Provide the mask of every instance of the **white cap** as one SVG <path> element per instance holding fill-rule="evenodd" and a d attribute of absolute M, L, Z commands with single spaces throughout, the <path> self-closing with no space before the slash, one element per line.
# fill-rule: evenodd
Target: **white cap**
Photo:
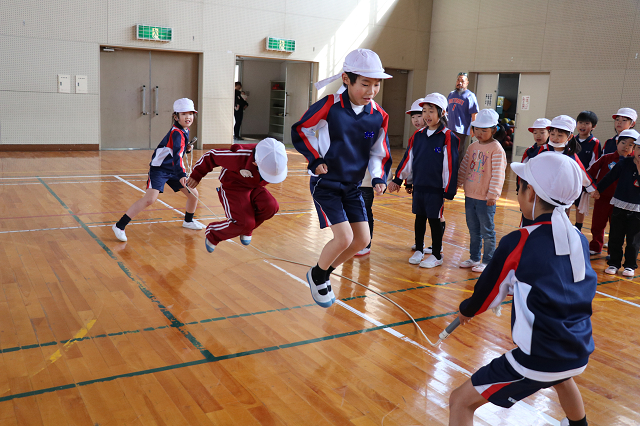
<path fill-rule="evenodd" d="M 552 119 L 550 124 L 546 128 L 555 128 L 565 130 L 571 133 L 573 133 L 575 129 L 576 125 L 576 121 L 572 117 L 565 115 L 561 115 Z"/>
<path fill-rule="evenodd" d="M 425 96 L 419 104 L 420 107 L 427 103 L 433 104 L 441 108 L 446 113 L 448 103 L 447 98 L 443 95 L 439 93 L 435 92 Z"/>
<path fill-rule="evenodd" d="M 287 177 L 287 163 L 288 159 L 286 153 L 284 145 L 275 139 L 271 138 L 262 139 L 256 146 L 255 151 L 255 158 L 261 177 L 266 181 L 270 183 L 280 183 Z"/>
<path fill-rule="evenodd" d="M 420 98 L 418 99 L 412 103 L 411 107 L 407 112 L 406 110 L 406 114 L 410 114 L 413 112 L 422 112 L 421 102 L 423 102 L 424 98 Z"/>
<path fill-rule="evenodd" d="M 551 125 L 551 121 L 545 118 L 540 118 L 535 120 L 532 126 L 527 129 L 531 132 L 535 129 L 546 129 Z"/>
<path fill-rule="evenodd" d="M 634 123 L 637 119 L 637 113 L 634 109 L 628 108 L 620 108 L 616 114 L 612 115 L 613 120 L 614 119 L 618 116 L 622 116 L 630 118 Z"/>
<path fill-rule="evenodd" d="M 498 123 L 499 118 L 499 114 L 495 110 L 491 109 L 483 109 L 477 113 L 475 120 L 471 122 L 471 126 L 478 128 L 490 128 L 496 126 Z"/>
<path fill-rule="evenodd" d="M 193 112 L 197 113 L 197 109 L 196 111 L 193 101 L 187 98 L 183 98 L 176 100 L 173 105 L 173 111 L 178 113 L 183 112 Z"/>
<path fill-rule="evenodd" d="M 526 163 L 511 163 L 511 167 L 516 174 L 532 186 L 538 197 L 556 207 L 552 215 L 552 227 L 556 255 L 569 255 L 575 282 L 583 281 L 585 274 L 585 264 L 583 248 L 580 237 L 565 212 L 580 195 L 582 191 L 583 172 L 577 162 L 569 157 L 551 152 L 543 152 L 531 159 Z M 535 211 L 535 202 L 532 210 Z"/>
<path fill-rule="evenodd" d="M 392 78 L 392 76 L 385 73 L 379 56 L 371 50 L 367 49 L 356 49 L 348 54 L 345 58 L 342 71 L 335 75 L 315 83 L 315 87 L 319 90 L 342 76 L 342 72 L 350 72 L 365 77 L 379 79 L 385 79 Z"/>
<path fill-rule="evenodd" d="M 640 141 L 638 140 L 640 137 L 640 133 L 633 129 L 626 129 L 621 132 L 618 136 L 618 140 L 622 138 L 631 138 L 635 140 L 636 141 L 635 143 L 640 145 Z"/>

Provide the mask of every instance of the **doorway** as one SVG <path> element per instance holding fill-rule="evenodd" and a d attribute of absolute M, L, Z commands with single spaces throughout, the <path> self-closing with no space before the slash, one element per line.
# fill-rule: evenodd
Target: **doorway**
<path fill-rule="evenodd" d="M 177 99 L 186 97 L 192 99 L 198 109 L 198 81 L 199 55 L 165 51 L 152 51 L 106 47 L 102 47 L 100 57 L 101 149 L 154 149 L 170 129 L 172 122 L 173 102 Z M 197 137 L 197 118 L 195 124 L 190 129 L 190 138 Z"/>
<path fill-rule="evenodd" d="M 317 92 L 312 84 L 316 80 L 317 67 L 315 63 L 310 62 L 248 57 L 236 57 L 238 77 L 237 81 L 241 81 L 249 106 L 244 112 L 240 133 L 241 137 L 246 140 L 255 141 L 268 137 L 272 137 L 286 144 L 291 144 L 291 127 L 299 120 L 309 107 L 316 100 Z"/>
<path fill-rule="evenodd" d="M 407 97 L 407 92 L 409 71 L 397 69 L 385 69 L 385 72 L 394 78 L 384 80 L 384 88 L 381 105 L 385 112 L 389 115 L 388 134 L 390 146 L 394 148 L 402 148 L 404 138 Z"/>

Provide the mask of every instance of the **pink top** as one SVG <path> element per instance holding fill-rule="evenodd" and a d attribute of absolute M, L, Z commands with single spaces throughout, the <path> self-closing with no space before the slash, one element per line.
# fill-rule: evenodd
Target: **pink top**
<path fill-rule="evenodd" d="M 481 144 L 477 141 L 471 144 L 467 150 L 460 166 L 458 178 L 458 186 L 464 186 L 465 196 L 475 199 L 484 200 L 496 200 L 500 197 L 505 178 L 505 171 L 507 166 L 506 155 L 504 150 L 498 141 L 494 140 L 486 144 Z"/>

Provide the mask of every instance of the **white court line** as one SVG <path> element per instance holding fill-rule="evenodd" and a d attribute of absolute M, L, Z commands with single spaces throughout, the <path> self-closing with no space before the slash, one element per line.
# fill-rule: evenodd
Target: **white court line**
<path fill-rule="evenodd" d="M 19 233 L 27 232 L 46 231 L 66 230 L 71 229 L 81 229 L 81 226 L 74 226 L 70 227 L 48 228 L 35 229 L 17 230 L 4 231 L 0 231 L 0 234 Z M 176 220 L 165 220 L 157 221 L 135 222 L 131 222 L 126 226 L 133 225 L 139 225 L 160 223 L 177 222 L 183 221 L 180 219 Z M 85 225 L 89 228 L 108 227 L 113 226 L 113 222 L 108 224 L 92 225 Z"/>
<path fill-rule="evenodd" d="M 383 330 L 404 341 L 422 350 L 440 362 L 445 364 L 456 371 L 462 373 L 468 377 L 472 376 L 472 373 L 426 347 L 411 339 L 399 332 L 389 327 L 384 327 Z M 537 410 L 533 407 L 521 401 L 520 401 L 513 406 L 521 408 L 537 415 L 553 426 L 560 426 L 560 422 L 544 413 Z M 385 325 L 374 319 L 339 300 L 336 300 L 336 304 L 346 309 L 378 327 Z M 264 262 L 283 272 L 290 277 L 303 284 L 308 288 L 309 284 L 305 281 L 274 264 L 265 259 Z M 482 419 L 482 413 L 478 414 L 480 410 L 497 411 L 502 410 L 502 407 L 495 406 L 492 404 L 486 404 L 476 411 L 475 415 Z"/>
<path fill-rule="evenodd" d="M 623 299 L 604 293 L 600 292 L 601 291 L 596 291 L 596 293 L 602 295 L 628 304 L 636 307 L 640 308 L 640 305 Z"/>
<path fill-rule="evenodd" d="M 114 175 L 115 178 L 130 186 L 140 192 L 144 193 L 147 192 L 139 188 L 127 181 L 123 179 L 118 175 Z M 183 217 L 186 214 L 174 208 L 170 205 L 159 199 L 157 199 L 158 202 L 167 207 L 182 215 Z"/>

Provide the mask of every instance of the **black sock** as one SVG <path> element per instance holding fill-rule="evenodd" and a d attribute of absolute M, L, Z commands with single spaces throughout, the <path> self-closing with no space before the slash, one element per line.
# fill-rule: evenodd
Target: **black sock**
<path fill-rule="evenodd" d="M 446 221 L 441 221 L 442 232 L 443 236 L 446 228 Z"/>
<path fill-rule="evenodd" d="M 326 283 L 326 275 L 327 271 L 320 268 L 318 264 L 312 268 L 311 274 L 314 285 L 320 285 Z M 318 292 L 321 295 L 327 295 L 329 290 L 325 288 L 326 289 L 319 289 Z"/>
<path fill-rule="evenodd" d="M 415 235 L 415 239 L 416 251 L 423 251 L 424 247 L 424 236 L 426 231 L 427 217 L 422 215 L 416 215 L 414 225 Z"/>
<path fill-rule="evenodd" d="M 442 228 L 441 223 L 438 218 L 430 218 L 428 219 L 431 231 L 432 245 L 432 254 L 437 258 L 435 259 L 441 260 L 442 256 L 441 257 L 442 237 Z"/>
<path fill-rule="evenodd" d="M 330 277 L 331 273 L 336 269 L 332 266 L 330 266 L 327 270 L 325 281 L 325 282 L 330 279 Z"/>
<path fill-rule="evenodd" d="M 116 224 L 116 227 L 122 230 L 124 230 L 127 225 L 131 220 L 131 218 L 126 214 L 124 214 L 121 218 Z"/>
<path fill-rule="evenodd" d="M 186 212 L 185 215 L 184 221 L 187 222 L 192 222 L 195 213 L 190 213 Z"/>
<path fill-rule="evenodd" d="M 569 426 L 588 426 L 588 424 L 586 418 L 586 414 L 585 417 L 583 419 L 576 421 L 569 420 Z"/>
<path fill-rule="evenodd" d="M 575 227 L 579 230 L 581 230 L 583 226 L 583 223 L 575 223 Z"/>

